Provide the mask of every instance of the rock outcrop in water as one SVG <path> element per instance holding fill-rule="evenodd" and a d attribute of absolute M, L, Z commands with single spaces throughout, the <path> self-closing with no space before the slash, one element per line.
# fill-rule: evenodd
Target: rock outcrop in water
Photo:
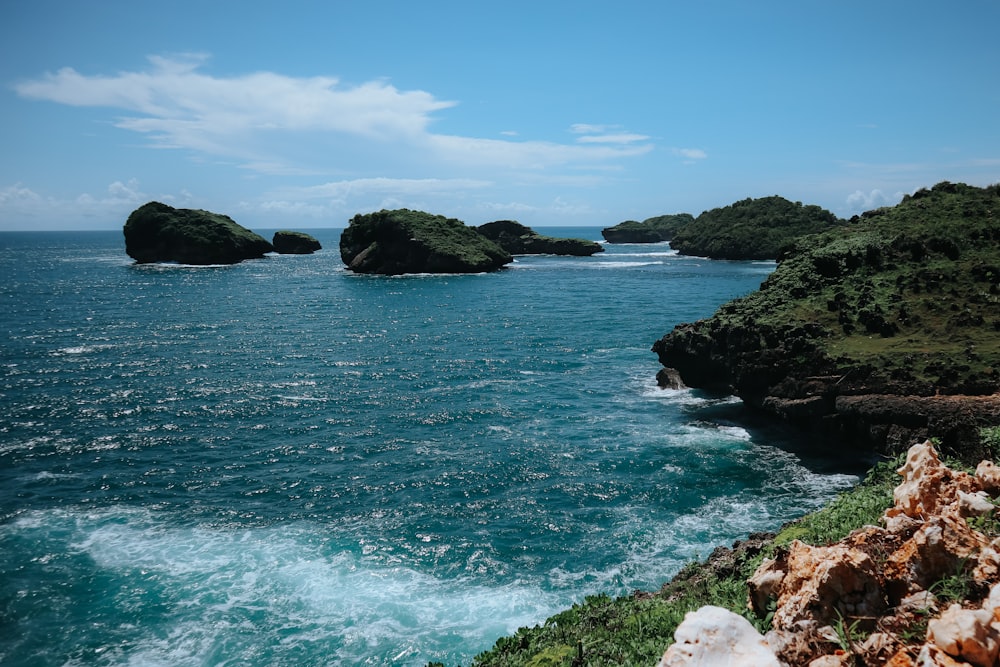
<path fill-rule="evenodd" d="M 545 254 L 579 256 L 590 256 L 605 250 L 598 242 L 581 239 L 552 237 L 539 234 L 530 228 L 515 221 L 501 220 L 484 224 L 476 227 L 476 231 L 499 245 L 512 255 L 533 254 Z"/>
<path fill-rule="evenodd" d="M 898 470 L 904 481 L 894 491 L 894 506 L 884 513 L 880 526 L 863 527 L 832 546 L 811 546 L 795 540 L 774 559 L 765 559 L 749 581 L 749 608 L 760 617 L 770 616 L 770 630 L 763 638 L 742 617 L 710 606 L 691 613 L 677 629 L 675 644 L 669 648 L 659 664 L 664 667 L 728 664 L 733 665 L 800 665 L 812 667 L 882 666 L 907 667 L 939 665 L 996 667 L 1000 650 L 1000 539 L 989 539 L 977 526 L 995 525 L 997 496 L 1000 491 L 1000 470 L 990 461 L 981 462 L 974 474 L 955 471 L 942 464 L 930 441 L 910 447 L 905 465 Z M 707 627 L 711 630 L 692 638 L 692 629 Z"/>
<path fill-rule="evenodd" d="M 494 271 L 513 261 L 512 255 L 459 220 L 408 209 L 398 209 L 355 215 L 341 235 L 340 244 L 341 258 L 352 272 L 392 275 L 415 273 L 474 273 Z"/>
<path fill-rule="evenodd" d="M 275 251 L 280 254 L 311 254 L 321 249 L 322 247 L 319 241 L 310 235 L 302 232 L 283 230 L 279 230 L 273 235 L 272 244 Z"/>
<path fill-rule="evenodd" d="M 131 213 L 123 228 L 127 254 L 139 263 L 168 262 L 197 265 L 232 264 L 247 259 L 259 258 L 274 250 L 271 243 L 224 215 L 196 209 L 179 209 L 157 202 L 149 202 Z"/>
<path fill-rule="evenodd" d="M 826 442 L 855 442 L 869 449 L 897 449 L 909 442 L 935 435 L 947 449 L 975 457 L 979 428 L 1000 424 L 1000 185 L 984 188 L 944 183 L 906 198 L 898 206 L 870 211 L 847 226 L 799 239 L 780 256 L 778 266 L 756 292 L 723 305 L 711 318 L 678 326 L 652 346 L 664 366 L 676 370 L 687 386 L 737 394 L 750 406 L 833 439 Z"/>
<path fill-rule="evenodd" d="M 686 213 L 656 216 L 640 221 L 628 220 L 602 230 L 602 236 L 610 243 L 656 243 L 670 240 L 684 227 L 696 219 L 690 214 Z"/>

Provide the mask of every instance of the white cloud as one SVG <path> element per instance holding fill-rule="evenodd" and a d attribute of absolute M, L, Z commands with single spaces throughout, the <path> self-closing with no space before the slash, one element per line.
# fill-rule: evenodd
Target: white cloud
<path fill-rule="evenodd" d="M 184 190 L 177 194 L 162 194 L 151 196 L 142 191 L 136 179 L 111 182 L 103 193 L 94 194 L 85 192 L 71 197 L 44 196 L 19 183 L 0 189 L 0 220 L 12 228 L 64 229 L 73 227 L 85 219 L 89 224 L 102 228 L 114 228 L 122 225 L 131 211 L 150 200 L 155 199 L 177 206 L 189 205 L 193 198 L 190 193 Z"/>
<path fill-rule="evenodd" d="M 277 195 L 297 199 L 328 198 L 342 200 L 354 196 L 365 196 L 373 193 L 384 194 L 403 194 L 407 195 L 435 193 L 452 193 L 457 191 L 484 188 L 490 186 L 492 182 L 469 179 L 399 179 L 376 177 L 336 181 L 318 185 L 283 189 Z"/>
<path fill-rule="evenodd" d="M 673 154 L 686 158 L 689 160 L 696 160 L 707 159 L 708 155 L 704 150 L 696 148 L 671 148 Z"/>
<path fill-rule="evenodd" d="M 199 73 L 197 68 L 205 58 L 182 60 L 151 56 L 151 71 L 121 73 L 112 77 L 83 75 L 71 68 L 64 68 L 41 79 L 18 84 L 15 88 L 21 96 L 77 106 L 105 106 L 141 113 L 143 117 L 121 119 L 119 126 L 172 139 L 183 145 L 199 134 L 224 136 L 248 130 L 328 130 L 380 137 L 421 133 L 429 122 L 431 112 L 454 106 L 454 102 L 440 101 L 424 91 L 401 91 L 380 80 L 356 86 L 342 86 L 338 79 L 329 77 L 294 78 L 267 72 L 260 72 L 233 78 L 218 78 Z"/>
<path fill-rule="evenodd" d="M 616 130 L 620 129 L 620 126 L 613 126 L 581 123 L 578 123 L 571 125 L 570 130 L 572 133 L 581 134 L 601 134 L 612 130 Z"/>
<path fill-rule="evenodd" d="M 43 198 L 35 192 L 19 183 L 0 189 L 0 211 L 17 211 L 29 210 L 37 208 L 44 202 Z"/>
<path fill-rule="evenodd" d="M 538 169 L 565 164 L 596 162 L 640 155 L 653 150 L 650 144 L 618 146 L 584 146 L 538 141 L 517 142 L 444 135 L 429 135 L 426 139 L 428 145 L 435 153 L 445 156 L 452 163 L 473 166 L 501 166 L 513 169 Z"/>
<path fill-rule="evenodd" d="M 75 106 L 106 107 L 126 112 L 114 121 L 117 127 L 145 135 L 153 148 L 180 148 L 242 160 L 244 168 L 267 174 L 316 173 L 317 168 L 293 157 L 294 153 L 324 141 L 323 164 L 336 154 L 342 162 L 347 154 L 368 157 L 375 152 L 359 149 L 391 146 L 402 158 L 462 167 L 470 165 L 518 169 L 545 167 L 570 163 L 593 163 L 639 155 L 651 149 L 646 136 L 624 132 L 612 126 L 573 125 L 573 133 L 592 135 L 579 138 L 579 146 L 553 142 L 479 138 L 432 133 L 430 129 L 435 113 L 455 106 L 457 102 L 440 100 L 422 90 L 401 91 L 382 79 L 349 86 L 334 77 L 297 78 L 264 71 L 233 77 L 216 77 L 200 71 L 207 58 L 203 53 L 169 57 L 151 57 L 148 70 L 88 76 L 69 67 L 14 86 L 21 97 Z M 349 142 L 352 151 L 337 150 Z"/>
<path fill-rule="evenodd" d="M 849 210 L 853 213 L 859 213 L 884 206 L 893 205 L 899 202 L 902 197 L 902 193 L 897 193 L 891 197 L 886 195 L 879 189 L 874 189 L 868 192 L 857 190 L 846 197 Z"/>
<path fill-rule="evenodd" d="M 591 135 L 580 137 L 577 142 L 584 143 L 609 143 L 624 144 L 633 143 L 639 141 L 646 141 L 651 138 L 645 135 L 625 133 L 619 133 L 617 134 Z"/>

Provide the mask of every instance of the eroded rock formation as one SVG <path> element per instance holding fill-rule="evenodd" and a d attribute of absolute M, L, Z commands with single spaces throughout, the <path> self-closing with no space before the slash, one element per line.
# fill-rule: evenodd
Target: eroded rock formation
<path fill-rule="evenodd" d="M 866 526 L 833 546 L 811 546 L 795 540 L 772 559 L 765 559 L 749 581 L 749 608 L 759 616 L 772 615 L 771 630 L 760 639 L 730 624 L 714 634 L 704 634 L 697 651 L 684 648 L 691 641 L 679 626 L 676 638 L 681 647 L 668 650 L 661 665 L 744 664 L 773 664 L 737 659 L 735 645 L 763 647 L 782 665 L 817 667 L 859 665 L 997 667 L 1000 650 L 1000 538 L 991 540 L 976 526 L 994 519 L 996 499 L 991 495 L 1000 490 L 996 466 L 990 462 L 981 463 L 975 474 L 952 470 L 941 462 L 930 441 L 910 447 L 905 464 L 897 471 L 904 479 L 894 492 L 894 506 L 884 513 L 881 526 Z M 697 655 L 716 655 L 716 662 L 697 662 Z M 728 663 L 719 656 L 734 656 Z"/>

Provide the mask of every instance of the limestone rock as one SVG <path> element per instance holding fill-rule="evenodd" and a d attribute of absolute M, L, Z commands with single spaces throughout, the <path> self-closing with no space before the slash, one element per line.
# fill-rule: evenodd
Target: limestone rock
<path fill-rule="evenodd" d="M 658 386 L 663 389 L 672 389 L 677 390 L 686 389 L 686 385 L 684 384 L 678 371 L 671 368 L 664 368 L 657 372 L 656 378 Z"/>
<path fill-rule="evenodd" d="M 997 494 L 1000 490 L 1000 466 L 998 466 L 992 461 L 983 460 L 976 468 L 975 475 L 980 482 L 984 490 L 992 494 Z"/>
<path fill-rule="evenodd" d="M 514 259 L 509 253 L 457 219 L 405 209 L 355 215 L 341 235 L 340 244 L 341 257 L 349 270 L 360 273 L 391 275 L 418 273 L 476 273 L 498 270 Z"/>
<path fill-rule="evenodd" d="M 829 626 L 820 627 L 816 621 L 809 620 L 796 622 L 789 628 L 778 630 L 771 629 L 765 636 L 765 640 L 781 662 L 790 665 L 806 665 L 818 657 L 832 653 L 837 647 L 837 639 L 836 635 Z"/>
<path fill-rule="evenodd" d="M 915 663 L 915 667 L 969 667 L 968 663 L 964 661 L 954 659 L 935 645 L 931 644 L 925 644 L 921 649 Z"/>
<path fill-rule="evenodd" d="M 276 231 L 273 237 L 272 242 L 275 251 L 281 254 L 310 254 L 322 248 L 320 242 L 310 235 L 302 232 L 284 230 Z"/>
<path fill-rule="evenodd" d="M 938 618 L 930 620 L 928 626 L 928 641 L 953 658 L 965 661 L 976 667 L 994 667 L 1000 648 L 1000 633 L 990 625 L 994 618 L 991 610 L 982 609 L 976 610 L 964 609 L 960 604 L 953 604 Z"/>
<path fill-rule="evenodd" d="M 179 209 L 157 202 L 149 202 L 131 213 L 123 228 L 127 254 L 139 263 L 166 262 L 200 265 L 237 263 L 245 259 L 259 258 L 274 250 L 270 242 L 236 223 L 228 216 L 197 209 Z"/>
<path fill-rule="evenodd" d="M 816 547 L 795 540 L 790 544 L 785 560 L 768 565 L 763 576 L 759 578 L 755 575 L 754 579 L 772 594 L 777 593 L 777 607 L 773 620 L 773 627 L 777 629 L 791 628 L 798 621 L 815 620 L 821 623 L 830 623 L 842 617 L 876 616 L 886 608 L 885 596 L 880 585 L 876 565 L 870 556 L 862 551 L 840 545 Z M 751 586 L 751 595 L 760 596 L 761 589 Z M 777 581 L 776 571 L 781 571 L 785 574 Z"/>
<path fill-rule="evenodd" d="M 895 506 L 883 516 L 886 528 L 870 526 L 859 529 L 834 546 L 814 547 L 795 541 L 773 559 L 765 559 L 748 582 L 750 607 L 760 616 L 773 609 L 772 629 L 764 639 L 783 664 L 816 667 L 842 664 L 889 665 L 893 667 L 940 666 L 1000 667 L 1000 537 L 991 541 L 967 518 L 994 511 L 993 501 L 982 488 L 991 473 L 989 465 L 981 464 L 976 477 L 951 470 L 941 462 L 930 441 L 910 447 L 906 463 L 899 471 L 903 478 L 894 495 Z M 953 604 L 940 616 L 935 590 L 943 596 L 953 594 L 937 586 L 956 575 L 968 580 L 965 604 Z M 857 622 L 869 634 L 843 647 L 845 623 Z M 913 629 L 927 622 L 927 642 L 914 645 Z"/>
<path fill-rule="evenodd" d="M 910 592 L 928 589 L 934 582 L 960 571 L 964 564 L 976 565 L 976 555 L 988 544 L 984 536 L 971 528 L 966 521 L 948 517 L 934 516 L 927 521 L 896 551 L 889 556 L 884 567 L 884 576 L 888 579 L 900 583 L 898 589 Z"/>
<path fill-rule="evenodd" d="M 671 645 L 658 663 L 659 667 L 718 667 L 724 665 L 731 667 L 780 667 L 780 663 L 763 638 L 745 618 L 723 608 L 707 606 L 693 612 L 686 613 L 684 621 L 675 630 L 675 644 Z"/>

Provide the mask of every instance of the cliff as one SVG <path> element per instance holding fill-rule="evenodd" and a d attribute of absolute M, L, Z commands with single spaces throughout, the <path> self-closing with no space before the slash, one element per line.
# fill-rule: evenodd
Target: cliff
<path fill-rule="evenodd" d="M 778 196 L 756 199 L 746 199 L 727 206 L 703 212 L 692 222 L 677 230 L 671 241 L 671 246 L 681 254 L 733 260 L 764 260 L 777 258 L 782 248 L 802 236 L 821 232 L 846 224 L 831 212 L 814 205 L 804 205 L 799 202 L 792 202 Z"/>
<path fill-rule="evenodd" d="M 509 253 L 459 220 L 408 209 L 398 209 L 355 215 L 341 235 L 340 244 L 341 257 L 348 269 L 355 272 L 389 275 L 413 273 L 477 273 L 497 270 L 514 260 Z"/>
<path fill-rule="evenodd" d="M 482 235 L 495 242 L 512 255 L 527 254 L 545 254 L 579 256 L 589 256 L 604 251 L 603 247 L 597 242 L 581 239 L 554 237 L 539 234 L 530 228 L 513 220 L 501 220 L 484 224 L 474 228 Z"/>
<path fill-rule="evenodd" d="M 246 259 L 260 258 L 274 249 L 268 241 L 238 224 L 228 216 L 197 209 L 179 209 L 157 202 L 149 202 L 131 213 L 123 228 L 127 254 L 139 263 L 166 262 L 199 265 L 236 263 Z"/>
<path fill-rule="evenodd" d="M 665 368 L 675 369 L 687 386 L 738 395 L 748 405 L 833 439 L 847 438 L 872 449 L 893 449 L 934 434 L 941 438 L 946 449 L 956 452 L 976 446 L 978 429 L 1000 422 L 1000 186 L 981 188 L 943 182 L 929 190 L 921 190 L 894 207 L 870 211 L 846 226 L 799 239 L 780 253 L 778 267 L 755 292 L 725 304 L 709 319 L 679 325 L 652 346 Z"/>

